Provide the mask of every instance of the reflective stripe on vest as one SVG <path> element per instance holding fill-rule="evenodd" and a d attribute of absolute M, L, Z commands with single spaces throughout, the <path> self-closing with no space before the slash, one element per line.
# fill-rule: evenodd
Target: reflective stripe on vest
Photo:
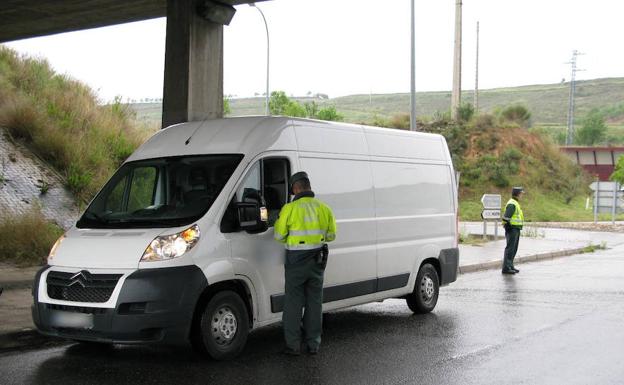
<path fill-rule="evenodd" d="M 296 244 L 294 245 L 290 244 L 286 244 L 285 246 L 286 250 L 310 250 L 319 249 L 323 247 L 323 243 L 319 243 L 317 244 Z"/>
<path fill-rule="evenodd" d="M 519 203 L 514 199 L 512 197 L 507 203 L 507 205 L 512 204 L 515 208 L 514 213 L 510 219 L 509 223 L 513 226 L 523 226 L 524 218 L 522 210 Z"/>
<path fill-rule="evenodd" d="M 309 250 L 321 248 L 324 243 L 335 239 L 336 225 L 331 209 L 321 202 L 311 197 L 303 197 L 285 205 L 280 212 L 280 216 L 275 224 L 274 233 L 274 239 L 285 244 L 287 250 Z"/>

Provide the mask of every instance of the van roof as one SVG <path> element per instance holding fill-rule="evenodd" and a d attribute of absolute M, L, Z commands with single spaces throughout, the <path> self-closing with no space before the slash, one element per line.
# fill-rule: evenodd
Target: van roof
<path fill-rule="evenodd" d="M 317 120 L 276 116 L 249 116 L 228 118 L 182 123 L 171 126 L 156 133 L 135 151 L 126 161 L 130 161 L 170 156 L 232 153 L 243 154 L 253 157 L 262 152 L 274 150 L 292 150 L 348 154 L 448 160 L 446 145 L 441 135 Z M 325 131 L 326 135 L 317 135 L 321 131 Z"/>

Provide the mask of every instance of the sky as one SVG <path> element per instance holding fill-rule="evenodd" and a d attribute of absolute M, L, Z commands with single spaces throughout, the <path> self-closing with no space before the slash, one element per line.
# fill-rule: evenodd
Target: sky
<path fill-rule="evenodd" d="M 258 4 L 267 18 L 270 36 L 270 89 L 300 96 L 309 92 L 327 94 L 331 97 L 355 94 L 410 92 L 410 0 L 272 0 Z M 462 90 L 475 89 L 476 22 L 480 22 L 479 85 L 480 89 L 534 84 L 555 83 L 570 79 L 570 60 L 573 49 L 584 53 L 578 60 L 577 79 L 587 79 L 624 76 L 624 51 L 620 40 L 624 35 L 624 2 L 617 0 L 463 0 L 463 29 Z M 124 99 L 162 98 L 166 20 L 162 18 L 146 21 L 11 42 L 6 44 L 24 54 L 46 58 L 56 70 L 83 81 L 93 87 L 104 102 L 120 96 Z M 229 26 L 224 26 L 224 94 L 245 97 L 264 92 L 266 85 L 266 32 L 260 13 L 251 6 L 237 6 L 237 12 Z M 452 78 L 455 0 L 416 0 L 416 91 L 446 91 L 451 89 Z"/>

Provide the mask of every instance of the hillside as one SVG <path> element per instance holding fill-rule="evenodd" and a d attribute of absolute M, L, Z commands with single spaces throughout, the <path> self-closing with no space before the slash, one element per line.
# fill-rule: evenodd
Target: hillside
<path fill-rule="evenodd" d="M 573 163 L 565 156 L 547 139 L 518 126 L 505 128 L 491 128 L 487 130 L 468 129 L 465 134 L 466 138 L 465 147 L 460 160 L 456 161 L 457 167 L 461 172 L 460 185 L 460 200 L 463 220 L 479 220 L 481 208 L 480 198 L 483 193 L 500 193 L 506 201 L 512 186 L 522 186 L 526 189 L 524 210 L 528 221 L 556 221 L 571 218 L 578 220 L 591 220 L 591 211 L 585 210 L 585 199 L 589 194 L 588 186 L 591 181 L 579 166 Z"/>
<path fill-rule="evenodd" d="M 531 125 L 565 126 L 567 121 L 569 82 L 559 84 L 551 84 L 481 90 L 479 94 L 480 112 L 492 112 L 498 108 L 513 104 L 523 104 L 532 112 Z M 302 102 L 315 100 L 320 106 L 334 105 L 341 114 L 345 116 L 345 120 L 351 122 L 371 122 L 377 118 L 388 119 L 396 115 L 409 112 L 409 94 L 375 94 L 371 95 L 353 95 L 328 99 L 294 98 Z M 624 83 L 624 78 L 604 78 L 577 82 L 576 103 L 576 116 L 578 120 L 593 108 L 616 112 L 609 117 L 608 123 L 622 127 L 624 120 Z M 451 96 L 450 92 L 417 92 L 417 110 L 419 116 L 430 116 L 449 109 Z M 251 115 L 260 115 L 264 113 L 264 97 L 231 99 L 232 116 Z M 133 105 L 139 119 L 160 122 L 161 110 L 161 103 L 144 103 Z M 465 91 L 462 95 L 464 101 L 473 102 L 473 91 Z"/>
<path fill-rule="evenodd" d="M 11 49 L 0 45 L 0 126 L 6 129 L 10 135 L 51 165 L 65 180 L 65 184 L 76 196 L 85 201 L 89 201 L 115 169 L 122 163 L 149 134 L 135 123 L 133 111 L 118 101 L 110 105 L 101 105 L 94 90 L 69 76 L 56 73 L 47 61 L 20 55 Z"/>

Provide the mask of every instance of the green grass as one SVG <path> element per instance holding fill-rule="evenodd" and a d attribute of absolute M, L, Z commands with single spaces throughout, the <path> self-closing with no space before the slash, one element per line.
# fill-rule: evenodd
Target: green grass
<path fill-rule="evenodd" d="M 88 201 L 117 168 L 149 134 L 149 130 L 135 123 L 133 110 L 117 101 L 111 105 L 100 105 L 94 91 L 84 84 L 69 77 L 55 73 L 46 60 L 21 56 L 7 47 L 0 46 L 0 126 L 5 127 L 13 137 L 21 141 L 49 163 L 65 177 L 67 187 L 81 200 Z"/>
<path fill-rule="evenodd" d="M 55 241 L 63 234 L 63 230 L 57 225 L 46 220 L 37 206 L 24 215 L 14 215 L 9 213 L 5 213 L 0 220 L 0 261 L 6 262 L 20 266 L 31 266 L 44 264 L 51 248 Z"/>
<path fill-rule="evenodd" d="M 521 202 L 526 222 L 570 222 L 593 221 L 594 217 L 590 201 L 590 210 L 585 209 L 586 198 L 582 196 L 578 196 L 573 199 L 568 204 L 559 196 L 554 193 L 533 193 L 529 190 L 523 201 Z M 460 220 L 465 221 L 482 221 L 481 216 L 482 206 L 480 201 L 481 195 L 472 195 L 460 199 Z M 607 221 L 611 220 L 611 214 L 600 214 L 598 220 L 603 221 Z M 617 214 L 616 220 L 624 221 L 624 214 Z M 503 195 L 503 206 L 509 198 Z"/>

